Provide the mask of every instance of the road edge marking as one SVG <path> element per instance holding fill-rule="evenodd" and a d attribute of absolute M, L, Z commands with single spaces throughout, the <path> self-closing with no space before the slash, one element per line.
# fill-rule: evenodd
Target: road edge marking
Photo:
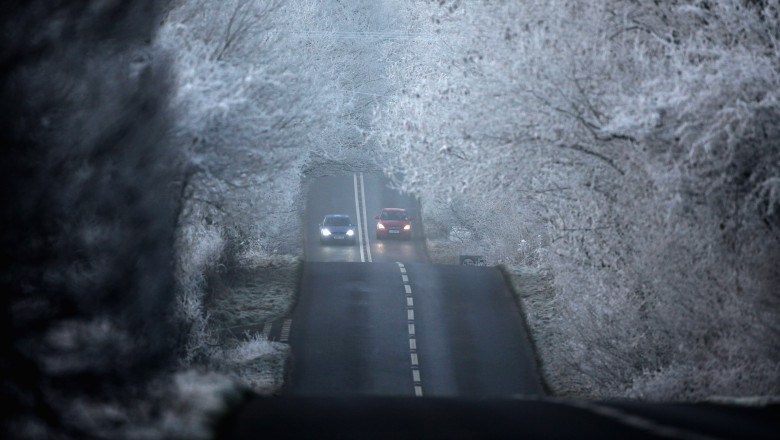
<path fill-rule="evenodd" d="M 292 323 L 292 319 L 285 319 L 283 322 L 280 334 L 280 337 L 279 342 L 288 342 Z"/>

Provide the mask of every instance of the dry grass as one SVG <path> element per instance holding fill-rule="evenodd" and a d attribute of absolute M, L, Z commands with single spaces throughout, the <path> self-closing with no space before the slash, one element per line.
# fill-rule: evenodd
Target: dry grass
<path fill-rule="evenodd" d="M 533 347 L 534 346 L 538 369 L 546 392 L 553 395 L 562 395 L 571 394 L 572 386 L 569 379 L 560 374 L 560 369 L 549 355 L 549 347 L 560 342 L 560 335 L 555 332 L 557 316 L 555 312 L 555 303 L 556 297 L 552 274 L 547 271 L 525 266 L 499 265 L 499 269 L 504 273 L 505 279 L 511 283 L 511 289 L 517 300 L 521 304 L 520 310 L 525 313 L 525 320 Z"/>
<path fill-rule="evenodd" d="M 459 257 L 461 250 L 461 245 L 462 244 L 445 239 L 432 239 L 426 238 L 425 242 L 429 259 L 432 264 L 459 264 Z"/>
<path fill-rule="evenodd" d="M 235 270 L 226 277 L 214 276 L 210 281 L 212 292 L 208 307 L 213 326 L 223 328 L 252 325 L 260 325 L 268 321 L 280 318 L 292 311 L 300 275 L 300 261 L 292 257 L 279 257 L 272 260 L 254 261 Z"/>

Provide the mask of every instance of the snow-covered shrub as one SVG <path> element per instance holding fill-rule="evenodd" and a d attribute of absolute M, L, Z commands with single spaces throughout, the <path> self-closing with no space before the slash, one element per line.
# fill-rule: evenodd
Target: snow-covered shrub
<path fill-rule="evenodd" d="M 177 262 L 175 270 L 177 285 L 177 321 L 181 328 L 180 357 L 185 366 L 211 356 L 215 338 L 208 324 L 208 311 L 205 305 L 207 273 L 218 270 L 222 261 L 225 244 L 221 229 L 214 225 L 208 225 L 203 222 L 193 222 L 180 226 L 177 232 Z"/>

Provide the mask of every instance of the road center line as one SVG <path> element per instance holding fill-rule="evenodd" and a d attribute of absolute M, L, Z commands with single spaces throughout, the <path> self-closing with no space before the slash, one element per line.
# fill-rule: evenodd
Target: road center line
<path fill-rule="evenodd" d="M 368 262 L 372 262 L 372 258 L 370 248 L 369 234 L 368 225 L 368 218 L 366 214 L 365 189 L 365 186 L 363 174 L 361 171 L 360 176 L 360 181 L 362 192 L 363 215 L 364 229 L 365 234 L 366 246 L 367 258 Z"/>
<path fill-rule="evenodd" d="M 363 249 L 362 232 L 364 228 L 361 225 L 361 221 L 359 201 L 358 192 L 358 186 L 357 173 L 353 173 L 354 189 L 355 198 L 356 214 L 358 230 L 358 244 L 360 252 L 361 262 L 365 262 L 365 257 Z"/>
<path fill-rule="evenodd" d="M 414 303 L 412 295 L 412 291 L 404 264 L 398 261 L 399 269 L 402 275 L 407 302 L 407 316 L 411 369 L 415 396 L 419 397 L 423 396 L 423 391 L 421 377 L 419 367 L 419 359 L 417 351 L 415 322 Z"/>

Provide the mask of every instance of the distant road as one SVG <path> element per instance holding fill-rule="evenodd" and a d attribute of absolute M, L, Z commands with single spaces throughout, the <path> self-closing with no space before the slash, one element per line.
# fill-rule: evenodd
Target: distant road
<path fill-rule="evenodd" d="M 311 262 L 427 262 L 421 231 L 417 200 L 412 197 L 390 189 L 382 175 L 355 173 L 346 175 L 320 178 L 311 182 L 305 217 L 305 260 Z M 326 214 L 348 214 L 355 224 L 360 223 L 362 232 L 358 246 L 320 246 L 318 225 Z M 405 208 L 415 220 L 413 224 L 413 237 L 411 241 L 395 240 L 375 240 L 376 217 L 384 207 Z"/>
<path fill-rule="evenodd" d="M 389 189 L 383 176 L 356 174 L 320 178 L 311 183 L 306 214 L 306 261 L 298 302 L 292 318 L 290 337 L 292 356 L 286 393 L 302 396 L 461 396 L 481 397 L 538 395 L 541 391 L 531 346 L 527 339 L 521 314 L 499 271 L 493 268 L 429 265 L 424 251 L 417 200 Z M 360 240 L 353 246 L 319 244 L 318 225 L 326 214 L 348 214 L 360 228 Z M 412 240 L 375 240 L 376 215 L 385 207 L 406 208 L 414 219 Z"/>

